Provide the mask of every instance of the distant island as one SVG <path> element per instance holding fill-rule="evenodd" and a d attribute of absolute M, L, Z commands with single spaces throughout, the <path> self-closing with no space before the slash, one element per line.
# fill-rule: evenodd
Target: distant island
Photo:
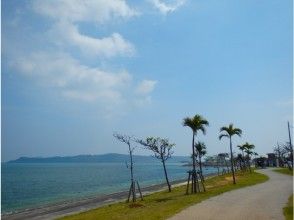
<path fill-rule="evenodd" d="M 88 155 L 66 156 L 44 157 L 21 157 L 15 160 L 8 161 L 7 163 L 108 163 L 106 162 L 113 163 L 124 163 L 129 161 L 129 155 L 113 153 L 107 153 L 109 154 L 97 155 Z M 135 162 L 148 163 L 158 163 L 158 160 L 156 159 L 152 156 L 134 155 L 133 158 Z M 177 162 L 186 163 L 190 160 L 188 156 L 173 156 L 167 161 L 173 163 Z"/>

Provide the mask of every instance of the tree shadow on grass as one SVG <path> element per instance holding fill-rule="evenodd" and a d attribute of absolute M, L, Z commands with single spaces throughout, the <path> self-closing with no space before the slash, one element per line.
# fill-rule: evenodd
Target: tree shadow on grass
<path fill-rule="evenodd" d="M 168 201 L 173 200 L 172 198 L 168 197 L 166 198 L 162 198 L 154 200 L 157 202 L 164 202 Z"/>
<path fill-rule="evenodd" d="M 133 204 L 129 204 L 129 208 L 138 208 L 145 207 L 143 204 L 139 203 L 131 203 Z"/>

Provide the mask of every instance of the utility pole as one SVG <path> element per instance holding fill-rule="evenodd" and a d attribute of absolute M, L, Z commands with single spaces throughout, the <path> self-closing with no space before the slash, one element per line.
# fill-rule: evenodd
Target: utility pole
<path fill-rule="evenodd" d="M 292 148 L 291 138 L 290 129 L 290 125 L 288 120 L 288 127 L 289 141 L 290 147 Z"/>
<path fill-rule="evenodd" d="M 289 120 L 288 123 L 288 129 L 289 139 L 290 149 L 290 153 L 292 165 L 292 170 L 293 168 L 293 147 L 291 142 L 291 138 L 290 127 Z"/>

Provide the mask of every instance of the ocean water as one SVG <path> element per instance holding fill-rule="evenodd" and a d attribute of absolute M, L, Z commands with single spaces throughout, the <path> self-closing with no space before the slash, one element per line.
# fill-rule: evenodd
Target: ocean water
<path fill-rule="evenodd" d="M 120 163 L 39 163 L 41 164 L 31 163 L 16 164 L 11 163 L 2 163 L 1 192 L 1 209 L 2 213 L 8 213 L 64 201 L 72 201 L 84 198 L 113 193 L 115 192 L 128 190 L 129 186 L 130 176 L 129 170 L 124 163 Z M 162 165 L 159 163 L 154 164 L 148 163 L 136 163 L 134 169 L 135 175 L 135 179 L 139 181 L 141 187 L 148 186 L 165 182 Z M 179 180 L 187 178 L 186 171 L 190 168 L 185 166 L 181 163 L 169 163 L 167 166 L 168 174 L 171 181 Z M 208 167 L 203 169 L 204 174 L 215 173 L 217 168 Z"/>

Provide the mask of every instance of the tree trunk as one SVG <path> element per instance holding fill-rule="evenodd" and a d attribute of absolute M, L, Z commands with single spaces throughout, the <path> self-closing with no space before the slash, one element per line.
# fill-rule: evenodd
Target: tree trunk
<path fill-rule="evenodd" d="M 242 170 L 245 170 L 246 168 L 245 161 L 244 150 L 242 150 Z"/>
<path fill-rule="evenodd" d="M 251 174 L 252 171 L 251 170 L 250 159 L 249 154 L 247 154 L 247 165 Z"/>
<path fill-rule="evenodd" d="M 218 175 L 219 177 L 219 158 L 217 156 L 217 163 Z"/>
<path fill-rule="evenodd" d="M 202 167 L 202 163 L 200 153 L 199 154 L 199 164 L 201 176 L 203 176 Z M 204 179 L 203 177 L 203 181 L 204 183 Z"/>
<path fill-rule="evenodd" d="M 135 202 L 136 200 L 135 184 L 134 180 L 133 171 L 133 164 L 132 151 L 130 145 L 130 144 L 128 145 L 129 147 L 130 160 L 131 166 L 130 164 L 131 178 L 131 186 L 132 190 L 131 188 L 132 194 L 132 201 Z"/>
<path fill-rule="evenodd" d="M 225 165 L 227 169 L 227 173 L 229 173 L 229 168 L 226 158 L 224 156 Z"/>
<path fill-rule="evenodd" d="M 132 153 L 130 145 L 129 146 L 130 161 L 131 165 L 130 164 L 131 178 L 132 183 L 134 179 L 133 176 L 133 162 Z"/>
<path fill-rule="evenodd" d="M 230 146 L 231 160 L 231 169 L 233 177 L 233 184 L 236 184 L 235 175 L 233 164 L 233 157 L 232 146 L 231 135 L 230 137 Z"/>
<path fill-rule="evenodd" d="M 162 159 L 162 162 L 164 170 L 166 181 L 166 182 L 168 186 L 169 192 L 171 192 L 171 185 L 170 185 L 168 177 L 165 163 L 164 159 Z"/>
<path fill-rule="evenodd" d="M 192 152 L 193 156 L 192 154 L 193 162 L 193 171 L 194 173 L 196 169 L 195 162 L 195 156 L 194 141 L 195 133 L 193 130 L 192 144 Z"/>

